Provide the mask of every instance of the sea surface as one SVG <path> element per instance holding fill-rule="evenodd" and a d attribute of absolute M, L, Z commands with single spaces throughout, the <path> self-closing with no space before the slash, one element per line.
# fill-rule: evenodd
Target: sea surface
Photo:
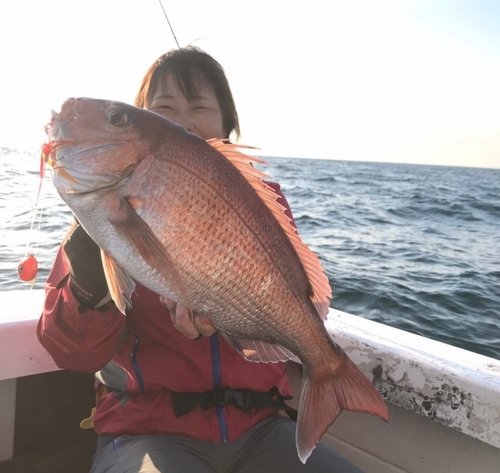
<path fill-rule="evenodd" d="M 469 168 L 286 158 L 265 158 L 269 164 L 265 169 L 274 181 L 279 181 L 292 209 L 302 239 L 318 254 L 330 281 L 334 294 L 332 307 L 495 358 L 500 359 L 500 170 Z M 36 154 L 0 147 L 0 290 L 29 289 L 30 285 L 17 279 L 17 266 L 27 253 L 35 253 L 41 267 L 34 288 L 42 288 L 60 242 L 73 216 L 56 194 L 49 178 L 44 179 L 38 207 L 34 207 L 39 184 L 39 158 Z"/>

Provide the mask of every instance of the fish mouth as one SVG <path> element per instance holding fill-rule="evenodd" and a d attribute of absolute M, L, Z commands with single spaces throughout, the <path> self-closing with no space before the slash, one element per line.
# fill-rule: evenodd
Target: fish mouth
<path fill-rule="evenodd" d="M 66 186 L 62 186 L 60 182 L 61 178 L 64 181 L 69 181 L 69 183 L 77 184 L 80 182 L 69 173 L 66 170 L 64 166 L 53 165 L 49 162 L 52 166 L 54 174 L 58 176 L 53 177 L 54 182 L 57 180 L 56 188 L 62 191 L 63 187 L 65 192 L 69 191 L 70 187 Z"/>
<path fill-rule="evenodd" d="M 95 141 L 78 141 L 69 139 L 67 140 L 52 140 L 42 145 L 41 160 L 41 168 L 40 172 L 42 179 L 44 174 L 44 169 L 46 162 L 51 168 L 55 169 L 59 162 L 65 158 L 81 158 L 90 153 L 95 154 L 99 154 L 113 148 L 120 146 L 122 143 L 117 141 L 112 143 L 108 141 L 102 144 L 99 144 Z M 69 147 L 73 148 L 82 146 L 83 145 L 88 145 L 81 150 L 68 154 L 61 153 L 61 150 Z M 88 146 L 90 144 L 93 146 Z"/>
<path fill-rule="evenodd" d="M 122 145 L 124 143 L 119 141 L 111 142 L 107 141 L 101 144 L 97 141 L 80 141 L 72 140 L 61 144 L 56 144 L 57 150 L 54 157 L 54 164 L 55 164 L 62 159 L 70 157 L 72 159 L 84 157 L 89 154 L 99 154 Z M 62 151 L 69 148 L 74 148 L 74 152 L 64 154 Z M 78 150 L 81 146 L 83 149 Z"/>
<path fill-rule="evenodd" d="M 52 169 L 53 173 L 52 178 L 53 183 L 59 193 L 72 194 L 85 194 L 95 192 L 115 186 L 128 176 L 127 175 L 93 174 L 72 169 L 69 171 L 67 167 L 62 165 L 55 165 Z"/>
<path fill-rule="evenodd" d="M 113 172 L 109 171 L 102 173 L 94 172 L 92 166 L 87 158 L 95 158 L 99 155 L 124 144 L 121 141 L 109 142 L 109 141 L 98 143 L 94 141 L 68 141 L 64 143 L 58 142 L 54 147 L 54 152 L 50 154 L 46 161 L 52 168 L 52 180 L 59 193 L 80 194 L 98 191 L 116 185 L 129 174 L 121 172 Z M 79 165 L 73 165 L 76 161 Z"/>

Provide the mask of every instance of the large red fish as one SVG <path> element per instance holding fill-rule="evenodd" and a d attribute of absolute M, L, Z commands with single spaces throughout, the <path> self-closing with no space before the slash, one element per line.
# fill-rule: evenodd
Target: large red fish
<path fill-rule="evenodd" d="M 46 129 L 49 138 L 45 158 L 53 167 L 53 181 L 58 191 L 85 229 L 100 247 L 109 288 L 116 305 L 125 313 L 137 280 L 153 291 L 188 307 L 191 312 L 209 317 L 214 325 L 244 357 L 252 361 L 275 362 L 297 355 L 303 363 L 303 385 L 299 409 L 296 440 L 299 457 L 304 463 L 323 434 L 342 410 L 364 411 L 388 419 L 387 407 L 375 388 L 331 338 L 324 327 L 331 291 L 318 259 L 300 239 L 277 200 L 277 195 L 263 180 L 264 175 L 250 164 L 258 159 L 241 154 L 234 146 L 217 139 L 208 143 L 159 115 L 118 102 L 79 98 L 68 99 Z"/>

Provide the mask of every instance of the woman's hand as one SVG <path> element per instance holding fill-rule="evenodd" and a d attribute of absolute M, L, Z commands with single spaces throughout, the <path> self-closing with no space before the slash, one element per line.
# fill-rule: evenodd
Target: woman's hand
<path fill-rule="evenodd" d="M 212 324 L 208 317 L 194 314 L 192 319 L 187 307 L 178 304 L 174 301 L 160 296 L 160 301 L 169 312 L 175 328 L 182 332 L 188 339 L 196 339 L 202 336 L 210 336 L 217 332 L 216 328 Z"/>

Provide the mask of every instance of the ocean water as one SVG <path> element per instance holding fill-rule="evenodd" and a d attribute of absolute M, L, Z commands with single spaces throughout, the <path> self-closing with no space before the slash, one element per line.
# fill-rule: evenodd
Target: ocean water
<path fill-rule="evenodd" d="M 500 170 L 286 158 L 266 158 L 269 165 L 262 168 L 280 183 L 292 209 L 301 237 L 318 255 L 329 278 L 334 294 L 332 307 L 495 358 L 500 359 Z M 16 270 L 21 259 L 29 252 L 36 253 L 41 268 L 34 288 L 42 288 L 59 244 L 72 217 L 48 179 L 44 180 L 38 211 L 33 208 L 39 183 L 38 171 L 39 157 L 35 154 L 0 147 L 0 290 L 29 289 L 29 285 L 18 280 Z"/>

